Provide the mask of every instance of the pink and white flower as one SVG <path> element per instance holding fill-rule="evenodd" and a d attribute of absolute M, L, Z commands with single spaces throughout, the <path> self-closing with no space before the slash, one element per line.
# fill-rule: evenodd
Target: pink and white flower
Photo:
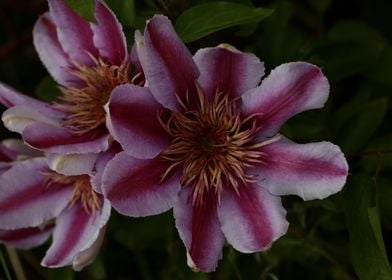
<path fill-rule="evenodd" d="M 241 52 L 230 45 L 201 49 L 192 57 L 175 32 L 169 20 L 162 16 L 155 16 L 147 24 L 143 37 L 136 32 L 137 50 L 149 88 L 132 85 L 118 86 L 113 92 L 107 107 L 107 125 L 112 135 L 121 145 L 124 151 L 117 154 L 104 170 L 102 190 L 105 196 L 120 213 L 133 217 L 157 214 L 173 207 L 176 226 L 187 250 L 188 263 L 194 270 L 211 271 L 216 268 L 225 239 L 238 251 L 247 253 L 265 250 L 287 231 L 288 223 L 285 218 L 285 211 L 281 203 L 280 195 L 298 195 L 306 200 L 324 198 L 341 190 L 346 180 L 348 165 L 339 147 L 327 142 L 296 144 L 279 133 L 280 127 L 291 117 L 303 111 L 323 107 L 329 95 L 329 83 L 319 68 L 311 64 L 303 62 L 286 63 L 277 67 L 259 84 L 264 72 L 264 65 L 255 55 Z"/>
<path fill-rule="evenodd" d="M 34 45 L 41 60 L 51 75 L 58 83 L 62 94 L 55 103 L 48 104 L 21 94 L 9 87 L 0 83 L 0 103 L 10 108 L 4 112 L 2 119 L 6 127 L 12 131 L 20 133 L 26 143 L 35 148 L 50 154 L 50 163 L 52 168 L 67 175 L 76 175 L 90 172 L 98 153 L 108 149 L 112 140 L 105 125 L 105 113 L 104 106 L 107 102 L 113 89 L 120 84 L 131 83 L 144 84 L 144 78 L 137 58 L 136 51 L 128 52 L 125 37 L 120 24 L 111 10 L 101 0 L 96 0 L 94 12 L 96 23 L 91 23 L 82 18 L 67 6 L 63 0 L 48 0 L 49 11 L 41 16 L 36 23 L 33 32 Z M 136 72 L 134 76 L 131 72 L 131 61 L 135 66 Z"/>
<path fill-rule="evenodd" d="M 94 189 L 92 182 L 95 178 L 89 175 L 66 176 L 55 172 L 49 169 L 46 158 L 41 155 L 36 157 L 36 151 L 31 150 L 20 142 L 13 140 L 7 140 L 6 144 L 1 145 L 2 154 L 7 154 L 11 156 L 12 161 L 7 159 L 8 167 L 0 176 L 0 241 L 21 249 L 28 249 L 43 244 L 53 233 L 53 241 L 42 262 L 42 266 L 53 267 L 59 267 L 73 264 L 74 270 L 79 270 L 92 262 L 102 243 L 105 232 L 105 226 L 109 218 L 111 209 L 109 201 Z M 101 154 L 109 158 L 113 156 L 112 148 L 108 151 Z M 107 161 L 100 158 L 98 162 Z M 96 176 L 102 176 L 100 171 Z"/>

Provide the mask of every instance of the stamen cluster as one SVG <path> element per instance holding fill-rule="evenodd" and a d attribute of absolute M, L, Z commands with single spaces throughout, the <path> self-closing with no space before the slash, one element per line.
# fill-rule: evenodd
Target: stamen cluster
<path fill-rule="evenodd" d="M 163 177 L 175 168 L 182 166 L 183 172 L 181 182 L 182 186 L 193 185 L 192 201 L 194 205 L 202 204 L 204 195 L 211 194 L 216 195 L 220 200 L 220 194 L 225 186 L 231 186 L 238 194 L 238 188 L 240 183 L 254 182 L 255 178 L 246 171 L 255 164 L 262 162 L 263 153 L 257 149 L 265 145 L 265 141 L 257 141 L 256 135 L 260 128 L 256 123 L 254 116 L 242 117 L 237 107 L 237 101 L 229 99 L 228 94 L 218 92 L 212 100 L 208 100 L 204 97 L 204 93 L 199 89 L 198 94 L 198 105 L 196 109 L 190 109 L 182 103 L 184 112 L 172 112 L 169 118 L 165 122 L 161 116 L 160 121 L 165 130 L 172 136 L 173 140 L 169 148 L 162 152 L 160 156 L 164 160 L 172 162 Z"/>
<path fill-rule="evenodd" d="M 112 90 L 118 85 L 135 82 L 136 76 L 132 79 L 130 77 L 130 63 L 125 63 L 119 66 L 108 64 L 101 59 L 96 59 L 92 57 L 96 66 L 92 67 L 75 63 L 75 70 L 71 71 L 72 74 L 81 80 L 84 84 L 82 87 L 61 87 L 63 95 L 59 97 L 59 101 L 54 104 L 57 109 L 67 113 L 67 117 L 63 121 L 63 125 L 68 128 L 77 135 L 81 135 L 96 129 L 105 123 L 105 115 L 104 106 L 108 101 Z"/>

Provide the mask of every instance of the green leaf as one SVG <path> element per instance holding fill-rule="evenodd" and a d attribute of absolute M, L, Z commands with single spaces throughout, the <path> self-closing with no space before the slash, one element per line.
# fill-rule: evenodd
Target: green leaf
<path fill-rule="evenodd" d="M 340 145 L 344 152 L 352 152 L 357 151 L 363 147 L 371 138 L 384 119 L 386 113 L 388 108 L 388 99 L 384 98 L 379 98 L 363 104 L 359 108 L 357 107 L 358 111 L 349 118 L 343 123 L 340 123 L 340 127 L 336 131 L 336 135 L 338 135 L 340 140 Z M 338 118 L 335 119 L 339 122 Z"/>
<path fill-rule="evenodd" d="M 212 2 L 210 3 L 202 4 L 189 9 L 180 15 L 176 23 L 176 29 L 178 34 L 184 42 L 191 42 L 220 30 L 238 25 L 256 23 L 267 17 L 273 12 L 271 9 L 259 8 L 254 8 L 244 5 L 228 2 Z"/>
<path fill-rule="evenodd" d="M 95 0 L 65 0 L 69 7 L 85 19 L 91 22 L 95 22 L 94 12 Z"/>
<path fill-rule="evenodd" d="M 118 19 L 124 27 L 125 26 L 134 26 L 135 18 L 135 5 L 134 0 L 106 0 L 106 2 L 116 15 Z"/>
<path fill-rule="evenodd" d="M 69 267 L 57 268 L 52 268 L 49 270 L 48 271 L 48 279 L 51 280 L 55 280 L 59 279 L 66 280 L 73 280 L 75 275 L 74 276 L 74 272 L 71 267 L 67 266 Z"/>
<path fill-rule="evenodd" d="M 57 86 L 56 82 L 49 76 L 45 76 L 40 82 L 37 87 L 35 91 L 35 95 L 39 98 L 45 101 L 51 101 L 55 100 L 57 96 L 61 95 L 61 92 Z"/>
<path fill-rule="evenodd" d="M 375 183 L 370 177 L 364 176 L 352 178 L 347 185 L 344 192 L 345 210 L 346 217 L 350 238 L 350 252 L 351 258 L 354 268 L 360 279 L 369 280 L 377 279 L 382 280 L 392 279 L 392 272 L 388 260 L 381 231 L 381 226 L 377 203 L 375 195 Z"/>
<path fill-rule="evenodd" d="M 322 61 L 322 65 L 329 79 L 338 80 L 349 77 L 355 74 L 364 73 L 368 70 L 369 66 L 378 58 L 386 46 L 385 40 L 373 29 L 361 21 L 341 21 L 331 28 L 326 38 L 318 47 L 314 49 L 314 54 L 318 60 Z"/>
<path fill-rule="evenodd" d="M 371 66 L 366 75 L 366 77 L 374 81 L 387 85 L 392 85 L 392 46 L 389 45 L 381 54 L 380 56 L 372 66 Z"/>

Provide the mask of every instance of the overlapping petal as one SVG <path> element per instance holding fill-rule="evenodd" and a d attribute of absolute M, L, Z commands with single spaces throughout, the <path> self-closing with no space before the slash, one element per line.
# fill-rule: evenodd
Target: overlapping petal
<path fill-rule="evenodd" d="M 38 227 L 25 228 L 13 230 L 0 230 L 0 242 L 5 244 L 10 245 L 16 248 L 25 250 L 42 245 L 50 236 L 53 230 L 54 226 L 53 224 L 49 224 L 49 225 Z"/>
<path fill-rule="evenodd" d="M 282 125 L 291 117 L 301 112 L 312 109 L 321 108 L 327 100 L 329 92 L 329 85 L 328 81 L 319 68 L 311 64 L 303 62 L 295 62 L 283 64 L 271 71 L 270 75 L 263 80 L 260 86 L 247 92 L 242 95 L 242 111 L 247 115 L 257 114 L 257 118 L 262 126 L 262 134 L 265 136 L 271 136 L 275 135 Z"/>
<path fill-rule="evenodd" d="M 49 172 L 45 158 L 34 158 L 36 159 L 27 160 L 16 165 L 4 173 L 0 178 L 0 229 L 14 229 L 38 226 L 47 221 L 57 216 L 68 204 L 71 198 L 72 192 L 72 187 L 58 184 L 47 184 L 45 173 Z"/>
<path fill-rule="evenodd" d="M 80 86 L 80 80 L 73 75 L 69 71 L 72 67 L 69 56 L 64 52 L 58 40 L 56 26 L 53 21 L 50 13 L 44 13 L 37 21 L 33 30 L 33 40 L 35 48 L 42 62 L 56 82 L 64 86 Z"/>
<path fill-rule="evenodd" d="M 264 73 L 264 64 L 254 54 L 241 52 L 230 45 L 223 44 L 215 48 L 206 48 L 198 50 L 194 56 L 195 63 L 200 71 L 199 83 L 207 96 L 214 96 L 217 92 L 222 92 L 229 95 L 233 98 L 241 95 L 246 91 L 255 88 L 259 83 Z"/>
<path fill-rule="evenodd" d="M 108 119 L 110 131 L 113 136 L 121 145 L 124 150 L 131 155 L 140 158 L 153 158 L 160 152 L 170 144 L 170 140 L 169 136 L 164 130 L 158 120 L 161 105 L 155 101 L 150 92 L 147 88 L 131 85 L 123 85 L 115 88 L 111 96 L 108 106 Z"/>
<path fill-rule="evenodd" d="M 137 51 L 150 89 L 155 99 L 165 107 L 174 110 L 180 110 L 181 108 L 177 100 L 177 96 L 184 102 L 194 94 L 196 89 L 195 87 L 199 72 L 192 58 L 191 54 L 177 35 L 168 18 L 159 15 L 153 17 L 147 24 L 143 39 L 140 35 L 136 35 Z"/>
<path fill-rule="evenodd" d="M 122 214 L 133 217 L 145 216 L 159 214 L 170 209 L 173 205 L 180 187 L 180 175 L 176 172 L 171 172 L 165 178 L 161 178 L 169 166 L 167 163 L 158 158 L 150 159 L 138 159 L 130 156 L 123 152 L 119 152 L 108 164 L 103 175 L 102 191 L 105 197 L 109 199 L 114 209 Z"/>
<path fill-rule="evenodd" d="M 348 169 L 347 162 L 339 147 L 329 142 L 324 142 L 304 144 L 297 144 L 283 138 L 283 139 L 270 145 L 263 147 L 262 151 L 265 155 L 264 163 L 258 166 L 259 181 L 261 185 L 276 195 L 297 195 L 301 197 L 305 200 L 316 199 L 322 199 L 341 190 L 346 181 Z"/>
<path fill-rule="evenodd" d="M 53 241 L 44 258 L 41 263 L 43 266 L 54 267 L 58 267 L 72 264 L 73 261 L 76 255 L 90 247 L 99 236 L 100 230 L 108 221 L 110 214 L 110 206 L 109 201 L 105 200 L 101 209 L 96 212 L 87 212 L 80 202 L 76 202 L 66 209 L 56 220 L 56 227 L 53 234 Z"/>
<path fill-rule="evenodd" d="M 84 154 L 47 154 L 46 157 L 50 168 L 58 173 L 69 176 L 86 174 L 90 174 L 93 170 L 96 160 L 98 157 L 98 153 L 88 153 Z"/>
<path fill-rule="evenodd" d="M 92 24 L 91 28 L 92 28 L 94 34 L 93 41 L 99 52 L 100 56 L 107 59 L 111 63 L 115 65 L 121 65 L 125 60 L 127 55 L 127 51 L 126 40 L 121 25 L 112 11 L 104 3 L 99 0 L 95 1 L 95 9 L 94 14 L 97 21 L 97 25 Z"/>
<path fill-rule="evenodd" d="M 64 52 L 69 56 L 71 60 L 87 65 L 92 65 L 93 62 L 90 55 L 97 57 L 98 51 L 93 42 L 93 33 L 89 22 L 81 17 L 69 7 L 66 4 L 63 0 L 48 0 L 50 14 L 52 19 L 56 26 L 57 30 L 57 38 Z M 49 55 L 46 52 L 45 55 Z"/>
<path fill-rule="evenodd" d="M 96 153 L 107 150 L 110 144 L 110 136 L 106 131 L 106 129 L 97 129 L 81 135 L 76 135 L 64 127 L 57 126 L 47 123 L 40 123 L 33 123 L 24 128 L 22 135 L 24 140 L 33 147 L 50 153 L 68 154 L 75 153 Z"/>

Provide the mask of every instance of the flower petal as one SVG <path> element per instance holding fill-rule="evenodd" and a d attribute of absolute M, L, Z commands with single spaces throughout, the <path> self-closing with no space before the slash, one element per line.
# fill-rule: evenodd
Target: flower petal
<path fill-rule="evenodd" d="M 339 147 L 329 142 L 324 142 L 304 144 L 297 144 L 285 139 L 283 139 L 278 142 L 262 147 L 262 151 L 265 155 L 264 163 L 259 166 L 258 172 L 260 175 L 260 184 L 274 194 L 279 195 L 298 195 L 305 200 L 316 199 L 322 199 L 341 190 L 346 181 L 348 170 L 348 165 L 344 156 Z"/>
<path fill-rule="evenodd" d="M 268 77 L 263 80 L 261 86 L 247 92 L 242 96 L 243 108 L 243 112 L 248 115 L 257 114 L 257 118 L 260 122 L 263 128 L 262 133 L 265 136 L 273 136 L 289 118 L 303 111 L 324 107 L 323 106 L 328 97 L 329 91 L 329 85 L 328 81 L 319 68 L 311 64 L 303 62 L 294 62 L 292 63 L 282 64 L 273 70 Z"/>
<path fill-rule="evenodd" d="M 81 252 L 77 254 L 73 260 L 72 266 L 75 271 L 81 271 L 83 268 L 92 263 L 95 258 L 98 254 L 104 240 L 106 230 L 106 226 L 105 226 L 100 229 L 100 230 L 99 234 L 97 238 L 90 247 Z"/>
<path fill-rule="evenodd" d="M 92 24 L 91 28 L 92 28 L 94 34 L 93 38 L 95 46 L 98 48 L 101 57 L 106 58 L 112 64 L 117 65 L 121 65 L 125 59 L 127 55 L 127 49 L 126 40 L 121 25 L 112 11 L 108 8 L 106 4 L 98 0 L 95 3 L 95 10 L 94 14 L 97 21 L 97 25 Z"/>
<path fill-rule="evenodd" d="M 51 17 L 57 28 L 57 33 L 58 39 L 65 53 L 69 55 L 70 59 L 82 64 L 91 65 L 93 62 L 89 54 L 97 57 L 98 52 L 93 43 L 93 34 L 89 22 L 82 18 L 65 4 L 64 0 L 48 0 Z"/>
<path fill-rule="evenodd" d="M 181 190 L 177 201 L 173 209 L 173 213 L 175 218 L 175 222 L 181 238 L 185 245 L 187 250 L 188 264 L 192 269 L 207 272 L 214 271 L 217 266 L 218 261 L 221 257 L 221 253 L 225 240 L 219 222 L 217 214 L 217 201 L 212 198 L 208 198 L 204 200 L 202 205 L 196 207 L 192 205 L 192 200 L 190 196 L 191 187 L 186 187 Z"/>
<path fill-rule="evenodd" d="M 44 154 L 40 151 L 32 148 L 28 146 L 20 139 L 6 139 L 1 142 L 1 145 L 5 147 L 20 156 L 25 156 L 34 157 L 43 156 Z"/>
<path fill-rule="evenodd" d="M 238 194 L 231 188 L 225 189 L 222 193 L 221 204 L 218 210 L 219 219 L 225 236 L 229 243 L 237 250 L 241 252 L 248 253 L 255 252 L 268 249 L 274 241 L 286 233 L 288 227 L 288 223 L 285 218 L 285 211 L 282 205 L 279 197 L 272 195 L 267 191 L 261 187 L 256 185 L 240 185 Z"/>
<path fill-rule="evenodd" d="M 109 146 L 110 136 L 105 129 L 97 129 L 79 136 L 74 134 L 65 128 L 56 126 L 46 123 L 34 123 L 27 126 L 23 131 L 22 135 L 25 142 L 33 147 L 49 153 L 69 154 L 76 153 L 96 153 L 107 150 Z"/>
<path fill-rule="evenodd" d="M 53 223 L 42 228 L 38 227 L 25 228 L 14 230 L 0 230 L 0 241 L 5 244 L 10 245 L 18 249 L 26 250 L 42 245 L 50 236 L 54 227 Z"/>
<path fill-rule="evenodd" d="M 213 96 L 218 92 L 230 94 L 232 98 L 239 96 L 248 90 L 256 87 L 259 83 L 261 78 L 264 74 L 264 64 L 254 54 L 241 52 L 230 45 L 224 44 L 214 48 L 206 48 L 198 50 L 194 56 L 195 62 L 200 72 L 199 82 L 207 96 Z"/>
<path fill-rule="evenodd" d="M 59 126 L 60 124 L 58 119 L 54 118 L 43 113 L 41 113 L 39 109 L 34 107 L 27 104 L 21 104 L 23 105 L 18 105 L 10 108 L 5 111 L 2 116 L 2 120 L 5 126 L 11 131 L 15 132 L 22 133 L 24 129 L 28 126 L 37 122 L 41 122 L 53 125 L 54 126 Z"/>
<path fill-rule="evenodd" d="M 47 184 L 45 173 L 49 171 L 45 158 L 34 158 L 36 159 L 27 160 L 16 165 L 4 173 L 0 178 L 0 228 L 5 229 L 14 229 L 37 226 L 57 216 L 67 205 L 71 199 L 72 191 L 71 187 L 58 184 Z"/>
<path fill-rule="evenodd" d="M 52 77 L 60 84 L 67 87 L 80 86 L 80 80 L 69 72 L 72 67 L 68 55 L 64 52 L 58 40 L 57 36 L 56 27 L 49 13 L 46 13 L 37 20 L 33 30 L 33 40 L 35 48 L 42 62 L 45 66 Z"/>
<path fill-rule="evenodd" d="M 108 106 L 108 126 L 112 135 L 121 145 L 124 150 L 131 155 L 140 158 L 153 158 L 165 148 L 169 146 L 171 141 L 169 136 L 162 127 L 158 119 L 158 115 L 162 108 L 160 104 L 156 102 L 147 88 L 131 85 L 123 85 L 115 88 L 112 93 Z"/>
<path fill-rule="evenodd" d="M 165 173 L 169 165 L 157 158 L 151 159 L 137 159 L 130 156 L 123 152 L 119 152 L 108 164 L 104 173 L 103 178 L 102 190 L 106 198 L 109 199 L 114 209 L 124 215 L 135 217 L 159 214 L 170 209 L 173 205 L 180 187 L 180 181 L 179 174 L 175 173 L 170 173 L 162 181 L 162 177 Z"/>
<path fill-rule="evenodd" d="M 190 97 L 195 91 L 196 82 L 199 73 L 190 53 L 177 35 L 169 19 L 165 16 L 157 15 L 152 18 L 147 24 L 144 35 L 144 40 L 136 35 L 137 50 L 150 89 L 156 100 L 165 107 L 174 110 L 181 110 L 176 95 L 185 103 L 188 93 Z"/>
<path fill-rule="evenodd" d="M 93 169 L 98 156 L 98 153 L 74 154 L 54 154 L 49 153 L 46 156 L 50 168 L 58 173 L 63 174 L 69 176 L 87 174 L 91 173 Z"/>
<path fill-rule="evenodd" d="M 97 159 L 95 167 L 95 173 L 92 177 L 91 182 L 92 186 L 96 192 L 101 193 L 102 193 L 102 179 L 104 171 L 109 161 L 118 153 L 122 151 L 121 147 L 117 142 L 113 142 L 108 150 L 100 153 Z"/>
<path fill-rule="evenodd" d="M 53 235 L 53 241 L 44 258 L 40 264 L 47 267 L 58 267 L 70 265 L 78 254 L 90 247 L 97 239 L 99 237 L 100 229 L 107 224 L 110 214 L 110 203 L 105 200 L 102 209 L 94 214 L 86 212 L 85 210 L 79 201 L 68 208 L 56 219 L 56 226 Z"/>

